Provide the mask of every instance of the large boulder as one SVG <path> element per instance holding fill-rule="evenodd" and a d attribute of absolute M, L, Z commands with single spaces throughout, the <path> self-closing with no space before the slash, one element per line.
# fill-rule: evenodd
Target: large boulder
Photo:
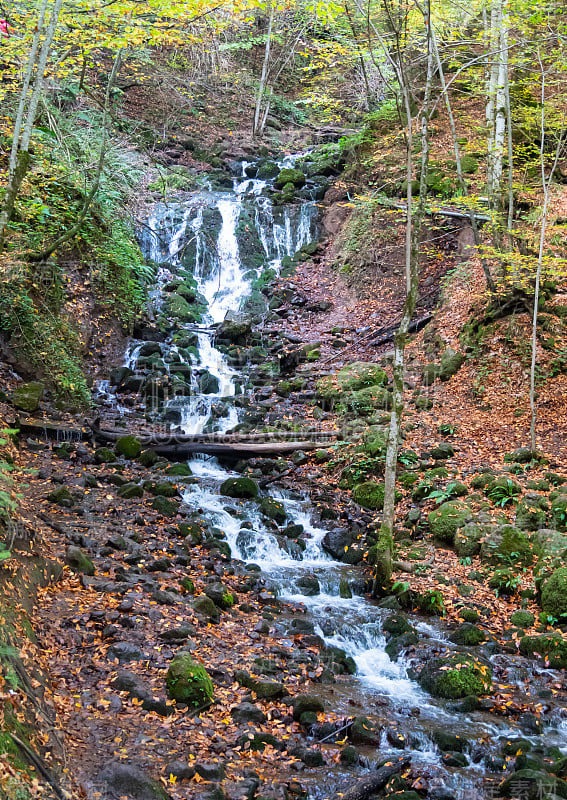
<path fill-rule="evenodd" d="M 452 655 L 436 658 L 428 661 L 421 670 L 418 680 L 422 688 L 434 696 L 449 699 L 457 699 L 473 695 L 477 696 L 489 693 L 492 685 L 492 678 L 490 669 L 472 656 L 463 654 L 452 654 Z"/>
<path fill-rule="evenodd" d="M 381 510 L 384 505 L 384 493 L 385 489 L 384 484 L 379 484 L 375 481 L 370 480 L 356 485 L 352 491 L 353 500 L 361 506 L 368 509 L 375 510 Z"/>
<path fill-rule="evenodd" d="M 545 659 L 546 665 L 553 669 L 563 669 L 567 668 L 567 641 L 558 633 L 534 636 L 525 636 L 520 639 L 519 649 L 521 654 L 527 657 L 537 657 Z"/>
<path fill-rule="evenodd" d="M 265 516 L 281 525 L 285 523 L 287 519 L 287 514 L 284 505 L 280 502 L 269 497 L 263 497 L 259 504 L 259 511 Z"/>
<path fill-rule="evenodd" d="M 171 663 L 166 676 L 166 684 L 168 695 L 171 699 L 195 708 L 209 705 L 213 697 L 213 684 L 210 677 L 203 666 L 193 661 L 189 653 L 181 653 L 175 657 Z"/>
<path fill-rule="evenodd" d="M 476 556 L 480 553 L 482 540 L 488 534 L 494 526 L 486 525 L 475 522 L 469 522 L 457 531 L 454 537 L 454 545 L 457 555 L 461 558 Z"/>
<path fill-rule="evenodd" d="M 354 542 L 354 536 L 347 528 L 338 528 L 326 533 L 321 543 L 322 549 L 338 560 L 341 560 L 346 550 Z"/>
<path fill-rule="evenodd" d="M 551 576 L 544 583 L 541 595 L 541 603 L 543 611 L 558 619 L 567 615 L 567 567 L 562 567 L 555 570 Z"/>
<path fill-rule="evenodd" d="M 21 385 L 14 390 L 12 397 L 12 401 L 15 407 L 28 413 L 30 413 L 38 409 L 40 401 L 43 395 L 44 387 L 42 383 L 38 382 L 32 382 Z"/>
<path fill-rule="evenodd" d="M 497 565 L 514 563 L 523 566 L 530 566 L 533 561 L 533 555 L 532 546 L 526 534 L 511 525 L 503 525 L 496 528 L 485 536 L 481 546 L 481 557 L 483 561 Z"/>

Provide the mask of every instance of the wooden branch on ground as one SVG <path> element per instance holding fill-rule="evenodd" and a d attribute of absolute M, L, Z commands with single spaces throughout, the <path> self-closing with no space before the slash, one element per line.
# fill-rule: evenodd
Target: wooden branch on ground
<path fill-rule="evenodd" d="M 410 757 L 406 756 L 390 764 L 386 764 L 374 772 L 367 775 L 360 780 L 348 787 L 344 793 L 336 794 L 336 800 L 365 800 L 372 795 L 378 792 L 385 786 L 392 776 L 400 773 L 410 765 L 411 761 Z"/>
<path fill-rule="evenodd" d="M 369 344 L 376 346 L 380 346 L 394 339 L 399 324 L 396 323 L 376 332 L 377 338 L 370 341 Z M 415 333 L 421 330 L 433 317 L 432 313 L 424 316 L 409 323 L 408 333 Z"/>

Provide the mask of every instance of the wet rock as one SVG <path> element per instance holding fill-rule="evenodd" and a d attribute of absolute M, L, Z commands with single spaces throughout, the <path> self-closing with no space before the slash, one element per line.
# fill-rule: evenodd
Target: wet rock
<path fill-rule="evenodd" d="M 352 745 L 348 745 L 343 747 L 340 754 L 340 761 L 342 765 L 349 766 L 355 766 L 359 764 L 361 759 L 360 752 L 357 748 Z"/>
<path fill-rule="evenodd" d="M 459 752 L 446 752 L 442 758 L 442 762 L 445 766 L 450 767 L 462 768 L 468 766 L 469 763 L 467 757 L 463 753 Z"/>
<path fill-rule="evenodd" d="M 381 737 L 381 729 L 366 717 L 362 716 L 358 716 L 354 718 L 348 735 L 351 742 L 358 745 L 379 746 Z"/>
<path fill-rule="evenodd" d="M 220 389 L 220 384 L 219 379 L 215 376 L 208 372 L 206 372 L 200 376 L 199 381 L 199 389 L 200 393 L 205 395 L 212 394 L 217 394 Z"/>
<path fill-rule="evenodd" d="M 249 478 L 246 478 L 230 478 L 224 481 L 220 487 L 220 493 L 222 495 L 234 498 L 255 498 L 258 494 L 258 486 L 256 482 Z"/>
<path fill-rule="evenodd" d="M 162 496 L 156 496 L 151 503 L 152 508 L 164 517 L 175 517 L 179 510 L 179 504 L 171 499 L 168 499 Z"/>
<path fill-rule="evenodd" d="M 284 504 L 269 497 L 263 497 L 259 504 L 259 509 L 262 514 L 270 519 L 272 519 L 279 524 L 282 525 L 287 521 L 287 515 Z"/>
<path fill-rule="evenodd" d="M 552 797 L 567 798 L 567 783 L 551 774 L 530 769 L 523 769 L 515 772 L 503 781 L 498 788 L 499 795 L 506 798 L 521 797 L 527 800 L 538 800 L 543 797 Z"/>
<path fill-rule="evenodd" d="M 210 585 L 205 588 L 204 592 L 207 597 L 212 600 L 215 605 L 222 610 L 227 610 L 233 607 L 234 601 L 234 597 L 229 588 L 224 585 L 219 583 L 219 584 Z"/>
<path fill-rule="evenodd" d="M 290 625 L 291 629 L 294 633 L 307 634 L 313 634 L 315 631 L 314 624 L 311 620 L 300 617 L 297 617 L 292 620 Z"/>
<path fill-rule="evenodd" d="M 407 632 L 412 632 L 414 629 L 409 623 L 406 616 L 402 613 L 396 613 L 398 614 L 393 614 L 386 618 L 383 624 L 383 631 L 387 633 L 392 637 L 397 637 Z"/>
<path fill-rule="evenodd" d="M 195 629 L 190 625 L 180 625 L 180 626 L 160 631 L 159 638 L 166 642 L 173 642 L 184 641 L 195 633 Z"/>
<path fill-rule="evenodd" d="M 98 777 L 99 781 L 106 785 L 116 798 L 125 796 L 137 800 L 171 800 L 171 796 L 165 791 L 159 783 L 148 776 L 146 772 L 135 765 L 121 762 L 112 762 L 103 768 Z"/>
<path fill-rule="evenodd" d="M 163 605 L 172 606 L 180 602 L 180 596 L 172 592 L 160 589 L 155 589 L 151 594 L 151 599 L 159 604 Z"/>
<path fill-rule="evenodd" d="M 338 528 L 326 533 L 322 541 L 321 545 L 323 549 L 337 560 L 341 560 L 345 552 L 345 548 L 347 548 L 353 543 L 354 537 L 352 533 L 345 528 Z"/>
<path fill-rule="evenodd" d="M 298 587 L 301 589 L 302 593 L 306 596 L 317 596 L 320 592 L 320 585 L 318 580 L 315 575 L 305 575 L 300 578 L 297 582 Z"/>
<path fill-rule="evenodd" d="M 463 654 L 455 654 L 437 658 L 427 661 L 420 672 L 418 680 L 423 689 L 429 692 L 434 696 L 450 699 L 457 699 L 472 695 L 481 695 L 486 694 L 490 691 L 492 684 L 491 672 L 487 667 L 471 656 Z"/>
<path fill-rule="evenodd" d="M 458 735 L 447 733 L 436 729 L 433 733 L 433 740 L 442 752 L 462 752 L 467 747 L 468 743 L 466 739 L 464 739 Z"/>
<path fill-rule="evenodd" d="M 195 764 L 195 772 L 202 778 L 207 781 L 219 781 L 223 779 L 225 775 L 225 769 L 223 765 L 218 763 L 203 763 L 199 762 Z"/>
<path fill-rule="evenodd" d="M 325 763 L 323 756 L 320 750 L 310 748 L 300 745 L 289 750 L 290 755 L 301 760 L 307 767 L 316 767 L 324 765 Z"/>

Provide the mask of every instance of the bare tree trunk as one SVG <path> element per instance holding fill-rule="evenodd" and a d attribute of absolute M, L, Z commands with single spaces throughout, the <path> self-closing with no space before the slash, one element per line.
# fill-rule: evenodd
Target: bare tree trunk
<path fill-rule="evenodd" d="M 434 66 L 434 57 L 430 34 L 430 12 L 428 0 L 425 12 L 425 22 L 427 34 L 428 63 L 423 105 L 420 114 L 421 136 L 421 165 L 419 198 L 417 208 L 414 215 L 412 193 L 414 133 L 411 106 L 410 86 L 402 60 L 402 55 L 398 52 L 399 64 L 400 86 L 407 118 L 407 176 L 406 271 L 406 296 L 401 319 L 394 341 L 393 380 L 393 406 L 390 418 L 385 464 L 385 480 L 383 517 L 377 544 L 373 553 L 374 573 L 373 596 L 379 595 L 391 580 L 393 552 L 393 539 L 395 508 L 395 487 L 399 438 L 403 413 L 404 361 L 405 349 L 409 327 L 417 302 L 419 279 L 419 251 L 422 221 L 424 214 L 427 190 L 427 178 L 429 158 L 429 139 L 428 132 L 430 95 Z"/>
<path fill-rule="evenodd" d="M 535 284 L 534 301 L 532 324 L 531 358 L 530 377 L 530 406 L 531 412 L 530 435 L 530 448 L 532 453 L 536 453 L 536 432 L 537 412 L 535 387 L 536 367 L 537 329 L 538 310 L 546 231 L 547 227 L 547 215 L 549 203 L 552 179 L 558 163 L 563 146 L 564 126 L 562 128 L 555 154 L 554 162 L 546 179 L 545 169 L 545 99 L 546 77 L 540 55 L 538 55 L 542 77 L 541 95 L 540 152 L 540 164 L 544 199 L 540 229 L 538 259 Z"/>
<path fill-rule="evenodd" d="M 102 139 L 96 173 L 90 190 L 84 202 L 80 213 L 74 225 L 40 253 L 29 257 L 31 261 L 44 261 L 78 233 L 85 219 L 94 198 L 98 190 L 106 156 L 107 126 L 111 91 L 120 67 L 122 50 L 119 50 L 116 55 L 106 89 L 102 125 Z"/>
<path fill-rule="evenodd" d="M 255 110 L 253 126 L 253 135 L 255 136 L 259 134 L 261 111 L 263 97 L 268 74 L 269 61 L 270 57 L 272 31 L 274 15 L 274 4 L 269 0 L 269 19 L 264 58 L 258 91 Z"/>
<path fill-rule="evenodd" d="M 46 12 L 47 0 L 43 0 L 38 19 L 38 29 L 33 40 L 16 117 L 7 186 L 0 211 L 0 251 L 4 243 L 6 228 L 11 218 L 16 198 L 30 163 L 29 146 L 38 103 L 43 86 L 43 82 L 51 45 L 57 26 L 62 5 L 62 0 L 55 0 L 46 32 L 39 54 L 31 96 L 28 102 L 28 94 L 32 79 L 39 42 Z M 20 136 L 23 124 L 23 131 Z"/>
<path fill-rule="evenodd" d="M 460 187 L 464 196 L 468 196 L 468 188 L 463 173 L 455 120 L 448 92 L 443 69 L 436 38 L 433 26 L 431 26 L 431 41 L 434 53 L 442 91 L 448 115 L 452 137 L 458 178 Z M 473 232 L 475 244 L 480 257 L 488 289 L 492 292 L 495 290 L 495 284 L 488 263 L 480 250 L 481 246 L 480 235 L 474 209 L 470 209 L 470 221 Z"/>

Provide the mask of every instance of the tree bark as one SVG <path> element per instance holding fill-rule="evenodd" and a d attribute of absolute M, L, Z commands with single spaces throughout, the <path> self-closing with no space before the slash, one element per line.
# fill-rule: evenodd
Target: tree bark
<path fill-rule="evenodd" d="M 379 792 L 388 782 L 390 778 L 408 768 L 411 762 L 410 757 L 406 756 L 391 764 L 387 764 L 381 767 L 373 773 L 367 775 L 355 783 L 349 786 L 344 793 L 337 794 L 335 800 L 364 800 L 374 794 Z"/>
<path fill-rule="evenodd" d="M 256 102 L 253 126 L 253 135 L 256 136 L 260 131 L 260 122 L 262 102 L 268 73 L 269 62 L 271 46 L 271 41 L 274 13 L 274 4 L 269 0 L 269 15 L 268 28 L 262 69 Z"/>

